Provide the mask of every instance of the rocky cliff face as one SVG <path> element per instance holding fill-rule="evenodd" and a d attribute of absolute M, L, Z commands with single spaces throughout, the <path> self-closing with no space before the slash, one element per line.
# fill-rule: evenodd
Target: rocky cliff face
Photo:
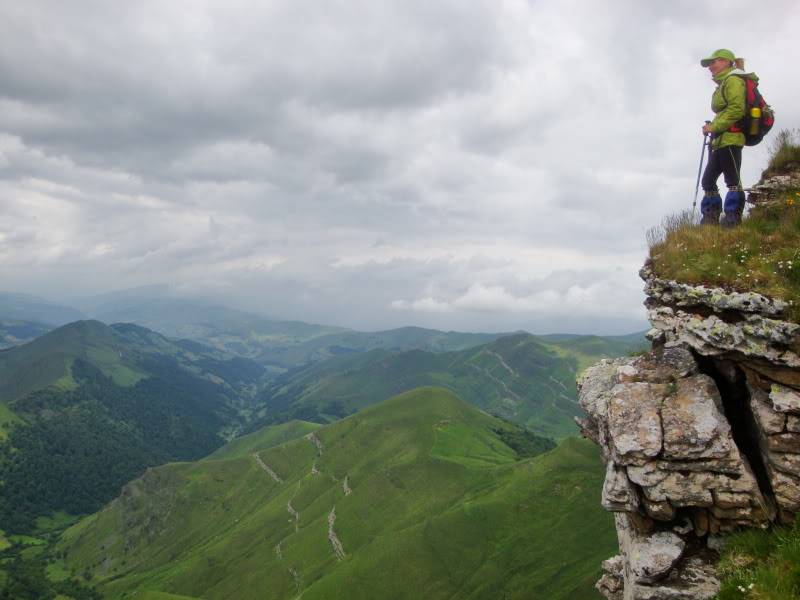
<path fill-rule="evenodd" d="M 603 563 L 605 574 L 596 586 L 610 600 L 695 600 L 711 598 L 720 590 L 713 568 L 726 534 L 739 527 L 765 527 L 771 522 L 790 522 L 800 507 L 800 325 L 783 319 L 786 303 L 753 293 L 737 293 L 658 279 L 647 265 L 641 270 L 652 328 L 648 334 L 653 350 L 640 357 L 604 361 L 588 369 L 579 381 L 580 401 L 588 416 L 578 421 L 584 434 L 599 444 L 608 468 L 601 497 L 604 508 L 614 513 L 621 554 Z"/>

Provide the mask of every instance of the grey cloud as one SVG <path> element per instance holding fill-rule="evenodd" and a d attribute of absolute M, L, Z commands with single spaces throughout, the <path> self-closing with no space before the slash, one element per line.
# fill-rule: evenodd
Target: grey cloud
<path fill-rule="evenodd" d="M 746 22 L 748 36 L 741 36 L 743 1 L 724 11 L 690 2 L 651 4 L 631 0 L 608 6 L 581 0 L 559 4 L 515 2 L 282 2 L 259 3 L 73 3 L 34 1 L 0 7 L 0 278 L 21 290 L 55 297 L 79 285 L 88 293 L 161 282 L 280 316 L 367 327 L 415 323 L 472 329 L 548 328 L 553 323 L 534 314 L 459 310 L 455 303 L 489 306 L 491 298 L 523 308 L 545 290 L 564 295 L 573 287 L 573 315 L 551 315 L 554 323 L 575 329 L 601 317 L 608 323 L 641 323 L 636 266 L 645 255 L 644 232 L 664 214 L 689 206 L 699 152 L 699 126 L 707 115 L 711 83 L 696 61 L 709 50 L 737 42 L 758 73 L 783 125 L 800 121 L 799 82 L 786 76 L 784 57 L 794 53 L 793 33 L 800 18 L 792 2 L 775 2 Z M 633 318 L 598 313 L 583 291 L 611 293 L 616 284 Z M 446 315 L 391 309 L 393 300 L 412 305 L 427 298 L 453 307 Z M 764 163 L 764 147 L 745 156 L 745 178 L 753 180 Z"/>

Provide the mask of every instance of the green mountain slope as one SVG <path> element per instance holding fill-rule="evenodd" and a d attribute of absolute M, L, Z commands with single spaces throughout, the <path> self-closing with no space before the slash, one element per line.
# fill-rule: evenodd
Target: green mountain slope
<path fill-rule="evenodd" d="M 434 353 L 417 350 L 397 353 L 380 350 L 330 360 L 288 373 L 272 382 L 262 394 L 262 401 L 266 408 L 265 419 L 270 422 L 298 418 L 321 422 L 331 421 L 407 390 L 426 385 L 445 386 L 465 400 L 487 411 L 522 424 L 540 434 L 559 437 L 576 433 L 573 417 L 579 414 L 574 379 L 580 369 L 604 356 L 613 356 L 630 347 L 624 343 L 591 336 L 559 341 L 542 340 L 529 334 L 518 334 L 501 338 L 491 343 L 457 352 Z"/>
<path fill-rule="evenodd" d="M 311 433 L 320 427 L 320 424 L 294 420 L 278 425 L 265 427 L 255 432 L 235 438 L 208 456 L 203 460 L 218 460 L 236 458 L 249 455 L 255 452 L 279 445 Z"/>
<path fill-rule="evenodd" d="M 121 486 L 149 466 L 177 459 L 197 459 L 223 444 L 223 436 L 239 427 L 264 369 L 253 362 L 194 344 L 187 348 L 139 326 L 121 323 L 110 327 L 96 321 L 81 321 L 59 328 L 27 344 L 0 352 L 0 520 L 10 531 L 29 531 L 36 517 L 60 510 L 75 514 L 92 512 L 119 492 Z"/>
<path fill-rule="evenodd" d="M 569 439 L 551 452 L 523 460 L 502 440 L 519 429 L 476 410 L 444 389 L 427 388 L 411 391 L 318 430 L 312 435 L 249 456 L 161 466 L 128 485 L 117 500 L 64 533 L 59 549 L 74 573 L 87 573 L 109 599 L 156 591 L 195 598 L 354 598 L 545 598 L 551 600 L 595 597 L 591 587 L 600 561 L 616 547 L 613 525 L 595 498 L 604 469 L 592 445 Z"/>
<path fill-rule="evenodd" d="M 565 357 L 576 359 L 579 372 L 595 363 L 602 357 L 615 357 L 638 351 L 649 347 L 649 343 L 644 336 L 645 331 L 621 336 L 567 335 L 537 336 L 540 342 L 555 352 Z"/>

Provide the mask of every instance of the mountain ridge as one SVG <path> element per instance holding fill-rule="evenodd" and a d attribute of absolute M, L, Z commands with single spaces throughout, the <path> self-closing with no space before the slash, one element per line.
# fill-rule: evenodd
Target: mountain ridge
<path fill-rule="evenodd" d="M 454 352 L 432 353 L 417 349 L 398 353 L 382 349 L 349 356 L 342 356 L 294 370 L 270 382 L 259 400 L 269 409 L 264 417 L 270 423 L 293 417 L 322 422 L 342 417 L 373 403 L 410 389 L 426 385 L 439 385 L 447 388 L 480 408 L 522 424 L 540 434 L 559 437 L 576 433 L 572 418 L 580 414 L 573 383 L 576 374 L 584 366 L 604 356 L 610 356 L 631 347 L 628 342 L 610 343 L 594 336 L 585 336 L 561 342 L 542 341 L 532 334 L 516 334 L 502 337 L 489 343 Z"/>
<path fill-rule="evenodd" d="M 109 598 L 123 597 L 129 589 L 148 590 L 194 597 L 290 598 L 302 592 L 304 598 L 352 597 L 439 598 L 496 598 L 500 592 L 511 598 L 530 597 L 531 589 L 540 589 L 544 598 L 565 599 L 587 590 L 596 567 L 583 559 L 564 564 L 565 553 L 538 547 L 537 539 L 561 537 L 563 551 L 583 543 L 591 530 L 595 556 L 614 543 L 611 526 L 584 491 L 587 483 L 602 478 L 596 453 L 585 442 L 565 441 L 558 449 L 521 460 L 494 430 L 516 428 L 483 413 L 442 388 L 422 388 L 393 398 L 295 440 L 249 456 L 171 465 L 152 469 L 103 510 L 67 531 L 59 548 L 73 572 L 89 571 Z M 581 536 L 555 515 L 568 507 L 590 509 L 580 517 Z M 574 576 L 574 586 L 565 586 L 553 576 L 565 568 Z M 520 527 L 519 513 L 541 516 Z M 530 569 L 533 560 L 542 568 Z"/>

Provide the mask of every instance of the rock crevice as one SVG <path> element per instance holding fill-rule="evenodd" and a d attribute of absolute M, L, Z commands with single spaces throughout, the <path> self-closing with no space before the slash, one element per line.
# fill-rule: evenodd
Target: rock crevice
<path fill-rule="evenodd" d="M 800 506 L 800 325 L 783 319 L 787 303 L 757 294 L 736 293 L 657 279 L 648 265 L 642 271 L 652 329 L 647 333 L 654 346 L 649 353 L 637 357 L 603 361 L 586 370 L 578 382 L 580 403 L 587 415 L 578 421 L 584 435 L 598 443 L 607 466 L 601 504 L 614 514 L 621 554 L 603 563 L 604 574 L 596 587 L 610 600 L 710 599 L 720 590 L 713 566 L 725 535 L 741 527 L 766 527 L 772 522 L 791 522 Z"/>

